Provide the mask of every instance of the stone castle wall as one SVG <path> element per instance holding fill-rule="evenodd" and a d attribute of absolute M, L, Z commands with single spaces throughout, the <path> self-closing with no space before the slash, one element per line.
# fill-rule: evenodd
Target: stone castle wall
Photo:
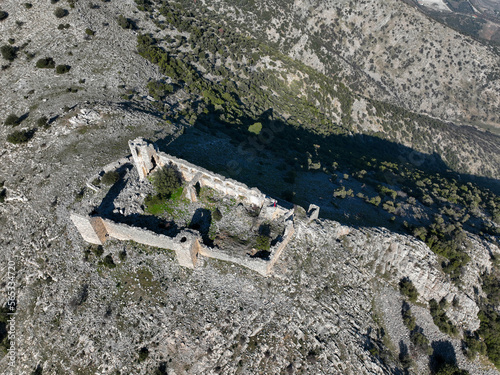
<path fill-rule="evenodd" d="M 206 186 L 214 189 L 226 195 L 232 196 L 257 206 L 262 207 L 267 197 L 256 188 L 250 188 L 244 184 L 217 174 L 183 160 L 159 151 L 155 148 L 153 144 L 147 142 L 141 138 L 128 142 L 132 153 L 132 157 L 139 173 L 140 178 L 143 179 L 155 170 L 156 167 L 161 167 L 172 164 L 177 168 L 189 185 L 194 185 L 189 183 L 195 179 L 202 186 Z"/>
<path fill-rule="evenodd" d="M 188 162 L 158 151 L 154 145 L 139 138 L 128 143 L 132 154 L 131 158 L 124 158 L 105 167 L 104 172 L 118 168 L 132 160 L 137 168 L 140 179 L 144 179 L 158 167 L 173 164 L 188 182 L 187 186 L 188 198 L 196 200 L 195 183 L 212 188 L 224 194 L 257 206 L 261 209 L 261 215 L 272 220 L 282 217 L 285 221 L 285 230 L 279 241 L 270 250 L 270 260 L 246 257 L 235 257 L 227 254 L 216 248 L 209 248 L 203 245 L 200 233 L 189 230 L 183 230 L 175 237 L 170 237 L 141 228 L 132 226 L 96 216 L 84 216 L 73 213 L 69 216 L 84 239 L 89 243 L 101 245 L 110 238 L 127 241 L 131 241 L 150 246 L 175 251 L 179 264 L 186 267 L 194 268 L 197 263 L 198 256 L 204 256 L 238 264 L 253 270 L 265 276 L 269 275 L 274 265 L 291 239 L 295 231 L 293 221 L 294 209 L 289 209 L 277 205 L 275 200 L 267 197 L 255 188 L 251 189 L 244 184 L 211 172 Z"/>

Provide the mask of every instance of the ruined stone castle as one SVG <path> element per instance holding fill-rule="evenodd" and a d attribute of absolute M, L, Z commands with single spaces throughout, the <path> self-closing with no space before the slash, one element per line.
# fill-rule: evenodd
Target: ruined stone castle
<path fill-rule="evenodd" d="M 247 254 L 231 255 L 221 251 L 216 247 L 209 247 L 204 244 L 199 232 L 189 229 L 183 229 L 174 237 L 167 236 L 150 230 L 121 223 L 96 215 L 82 215 L 74 212 L 70 216 L 71 220 L 79 231 L 85 241 L 94 244 L 101 245 L 110 239 L 134 241 L 141 244 L 175 251 L 178 262 L 181 266 L 195 268 L 200 257 L 209 257 L 235 263 L 253 270 L 265 276 L 270 274 L 274 265 L 288 244 L 294 234 L 294 208 L 281 206 L 275 199 L 267 196 L 255 188 L 250 188 L 244 184 L 217 174 L 183 160 L 159 151 L 154 144 L 139 138 L 129 142 L 131 157 L 125 158 L 106 167 L 101 171 L 101 175 L 126 163 L 132 163 L 137 170 L 140 180 L 144 179 L 158 168 L 168 165 L 176 168 L 181 174 L 186 183 L 184 189 L 185 197 L 193 202 L 197 200 L 196 187 L 209 187 L 244 204 L 257 208 L 260 216 L 267 220 L 281 220 L 285 223 L 283 233 L 279 236 L 270 250 L 270 256 L 266 259 L 251 257 Z M 308 213 L 310 220 L 318 217 L 319 210 L 318 206 L 311 206 Z"/>

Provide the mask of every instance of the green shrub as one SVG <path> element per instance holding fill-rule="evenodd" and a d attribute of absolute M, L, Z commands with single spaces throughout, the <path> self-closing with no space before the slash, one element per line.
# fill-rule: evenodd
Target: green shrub
<path fill-rule="evenodd" d="M 148 358 L 149 354 L 149 350 L 145 347 L 144 347 L 140 349 L 139 354 L 139 362 L 143 362 L 144 361 Z"/>
<path fill-rule="evenodd" d="M 6 195 L 6 190 L 7 189 L 3 188 L 3 184 L 4 183 L 0 184 L 0 203 L 3 203 L 5 201 Z"/>
<path fill-rule="evenodd" d="M 251 125 L 248 127 L 248 131 L 257 135 L 260 134 L 260 133 L 262 129 L 262 123 L 258 122 Z"/>
<path fill-rule="evenodd" d="M 460 369 L 457 365 L 449 363 L 446 363 L 440 367 L 439 368 L 434 374 L 437 375 L 469 375 L 469 371 Z"/>
<path fill-rule="evenodd" d="M 55 9 L 54 14 L 57 18 L 62 18 L 69 14 L 67 10 L 60 7 L 59 7 Z"/>
<path fill-rule="evenodd" d="M 181 175 L 175 167 L 171 166 L 164 166 L 152 174 L 152 182 L 158 196 L 162 198 L 169 198 L 171 194 L 180 188 L 182 183 L 182 179 Z"/>
<path fill-rule="evenodd" d="M 53 59 L 51 57 L 48 57 L 40 59 L 36 62 L 36 67 L 39 68 L 51 69 L 55 67 L 55 63 Z"/>
<path fill-rule="evenodd" d="M 37 126 L 42 128 L 46 128 L 49 127 L 48 120 L 49 119 L 45 116 L 41 116 L 37 121 Z"/>
<path fill-rule="evenodd" d="M 0 49 L 2 56 L 5 60 L 12 61 L 17 57 L 17 47 L 16 47 L 9 45 L 3 45 Z"/>
<path fill-rule="evenodd" d="M 437 300 L 433 299 L 429 301 L 429 306 L 431 315 L 435 324 L 439 329 L 442 332 L 450 335 L 454 335 L 458 334 L 458 330 L 451 322 L 446 315 L 444 308 L 446 306 L 446 302 L 443 298 L 438 305 Z"/>
<path fill-rule="evenodd" d="M 119 254 L 119 258 L 121 261 L 125 261 L 127 256 L 127 254 L 126 250 L 122 250 Z"/>
<path fill-rule="evenodd" d="M 115 268 L 116 266 L 116 264 L 115 264 L 111 254 L 109 254 L 105 256 L 102 262 L 102 264 L 108 268 Z"/>
<path fill-rule="evenodd" d="M 26 143 L 33 137 L 33 133 L 30 131 L 15 131 L 7 135 L 7 141 L 14 144 L 19 144 Z"/>
<path fill-rule="evenodd" d="M 56 68 L 56 73 L 59 74 L 64 74 L 70 71 L 71 67 L 68 65 L 64 65 L 65 64 L 61 65 L 57 65 Z"/>
<path fill-rule="evenodd" d="M 55 4 L 60 0 L 51 0 L 51 4 Z"/>
<path fill-rule="evenodd" d="M 95 34 L 95 32 L 89 28 L 86 28 L 85 33 L 90 36 L 94 36 Z"/>
<path fill-rule="evenodd" d="M 407 308 L 402 310 L 402 316 L 404 325 L 411 331 L 415 329 L 416 325 L 416 320 L 411 311 L 409 307 Z"/>
<path fill-rule="evenodd" d="M 21 122 L 21 118 L 14 114 L 9 114 L 4 123 L 7 126 L 16 126 L 20 124 Z"/>
<path fill-rule="evenodd" d="M 213 211 L 212 213 L 212 217 L 215 221 L 219 221 L 221 220 L 223 216 L 220 210 L 216 207 Z"/>
<path fill-rule="evenodd" d="M 259 235 L 256 239 L 256 249 L 260 250 L 264 250 L 266 251 L 270 249 L 270 237 L 265 235 Z"/>
<path fill-rule="evenodd" d="M 98 257 L 102 256 L 102 255 L 104 251 L 102 246 L 100 245 L 92 245 L 90 248 L 94 254 Z"/>
<path fill-rule="evenodd" d="M 406 278 L 401 279 L 399 283 L 400 291 L 401 294 L 407 297 L 412 302 L 416 302 L 418 298 L 418 292 L 410 279 L 406 277 Z"/>
<path fill-rule="evenodd" d="M 1 21 L 7 18 L 8 17 L 8 13 L 4 11 L 0 11 L 0 21 Z"/>
<path fill-rule="evenodd" d="M 124 29 L 129 29 L 134 30 L 136 29 L 136 25 L 135 24 L 131 19 L 127 18 L 122 15 L 119 15 L 117 19 L 118 24 Z"/>
<path fill-rule="evenodd" d="M 462 345 L 465 355 L 471 360 L 475 359 L 477 352 L 483 355 L 487 355 L 487 347 L 485 342 L 480 340 L 476 335 L 465 335 L 464 340 L 462 341 Z"/>
<path fill-rule="evenodd" d="M 25 8 L 27 9 L 31 9 L 33 5 L 30 3 L 24 3 Z"/>
<path fill-rule="evenodd" d="M 114 171 L 109 171 L 104 174 L 101 180 L 102 182 L 103 183 L 107 185 L 112 185 L 116 183 L 119 179 L 120 178 L 120 174 L 118 172 Z"/>

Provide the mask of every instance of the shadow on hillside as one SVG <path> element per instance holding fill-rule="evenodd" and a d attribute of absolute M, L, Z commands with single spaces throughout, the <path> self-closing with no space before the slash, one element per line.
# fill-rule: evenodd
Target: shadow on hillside
<path fill-rule="evenodd" d="M 455 350 L 452 344 L 448 341 L 434 341 L 431 345 L 433 352 L 432 356 L 430 357 L 429 366 L 432 373 L 438 372 L 444 365 L 449 364 L 456 365 L 457 363 L 456 355 Z"/>
<path fill-rule="evenodd" d="M 295 190 L 293 179 L 294 170 L 317 172 L 316 177 L 325 172 L 326 179 L 336 172 L 348 172 L 352 175 L 362 170 L 373 171 L 372 176 L 358 181 L 375 186 L 382 183 L 388 186 L 406 187 L 418 192 L 416 185 L 389 171 L 374 170 L 371 166 L 371 159 L 404 165 L 411 170 L 420 170 L 429 175 L 437 174 L 463 183 L 470 182 L 491 190 L 496 194 L 500 194 L 500 184 L 498 180 L 490 178 L 458 173 L 451 170 L 437 153 L 425 154 L 408 147 L 373 136 L 363 135 L 324 135 L 314 133 L 314 129 L 305 129 L 290 125 L 282 121 L 273 119 L 272 110 L 261 115 L 258 121 L 262 123 L 262 129 L 259 135 L 252 134 L 247 129 L 255 120 L 243 119 L 241 127 L 212 120 L 199 121 L 193 128 L 187 128 L 184 135 L 175 140 L 165 139 L 156 142 L 160 150 L 184 159 L 207 169 L 242 182 L 251 187 L 256 187 L 266 194 L 302 205 L 306 208 L 310 202 L 324 208 L 335 205 L 331 200 L 333 190 L 314 194 L 309 191 L 305 194 Z M 389 227 L 393 230 L 400 230 L 405 219 L 396 216 L 394 223 L 387 223 L 385 216 L 391 216 L 379 208 L 384 215 L 384 220 L 377 219 L 380 223 L 364 225 L 363 220 L 356 218 L 359 225 L 368 226 L 372 225 Z M 277 179 L 282 180 L 286 171 L 292 174 L 286 189 L 279 191 L 275 189 Z M 283 171 L 270 176 L 260 172 L 265 168 L 275 168 Z M 320 217 L 342 221 L 342 218 L 329 216 L 327 210 L 321 209 Z M 277 165 L 273 167 L 267 165 L 269 161 Z M 361 217 L 365 214 L 362 207 Z M 435 214 L 430 209 L 431 217 Z M 350 221 L 349 225 L 357 225 Z"/>

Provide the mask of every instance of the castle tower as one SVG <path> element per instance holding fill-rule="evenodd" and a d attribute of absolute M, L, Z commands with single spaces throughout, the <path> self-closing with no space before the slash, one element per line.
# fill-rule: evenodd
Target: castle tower
<path fill-rule="evenodd" d="M 160 164 L 160 160 L 157 153 L 157 150 L 154 145 L 155 144 L 149 143 L 142 138 L 136 138 L 135 140 L 129 141 L 129 145 L 134 162 L 139 174 L 140 180 L 142 180 L 147 176 Z"/>

